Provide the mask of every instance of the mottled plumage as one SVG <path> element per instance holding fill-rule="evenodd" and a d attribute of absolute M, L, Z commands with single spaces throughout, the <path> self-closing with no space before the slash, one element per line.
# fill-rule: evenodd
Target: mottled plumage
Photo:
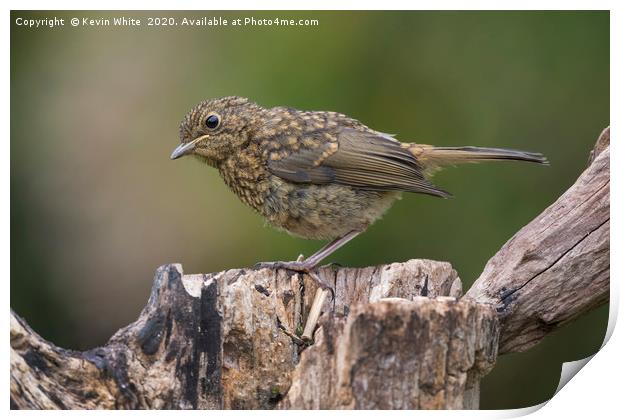
<path fill-rule="evenodd" d="M 511 150 L 468 147 L 443 147 L 399 142 L 389 135 L 373 130 L 356 120 L 336 112 L 307 112 L 284 107 L 263 108 L 244 98 L 226 97 L 202 102 L 187 114 L 180 127 L 181 145 L 173 152 L 172 159 L 189 154 L 196 156 L 218 169 L 225 182 L 241 200 L 264 216 L 270 224 L 298 236 L 313 239 L 335 239 L 335 243 L 324 248 L 323 253 L 330 252 L 364 230 L 381 216 L 403 192 L 414 192 L 449 198 L 449 193 L 433 185 L 427 178 L 434 171 L 446 165 L 490 159 L 497 160 L 520 160 L 542 163 L 547 161 L 539 154 Z M 289 268 L 309 269 L 309 263 L 284 263 Z"/>

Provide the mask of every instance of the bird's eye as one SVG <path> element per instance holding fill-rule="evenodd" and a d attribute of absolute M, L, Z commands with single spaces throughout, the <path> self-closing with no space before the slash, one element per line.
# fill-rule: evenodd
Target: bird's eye
<path fill-rule="evenodd" d="M 206 118 L 205 122 L 205 126 L 210 129 L 215 129 L 219 126 L 220 122 L 220 118 L 216 115 L 215 114 L 211 114 Z"/>

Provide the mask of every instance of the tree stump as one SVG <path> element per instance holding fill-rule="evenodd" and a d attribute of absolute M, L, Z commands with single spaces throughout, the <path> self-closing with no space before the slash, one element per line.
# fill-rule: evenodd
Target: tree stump
<path fill-rule="evenodd" d="M 84 352 L 65 351 L 46 342 L 30 330 L 21 319 L 12 313 L 12 396 L 15 407 L 51 408 L 277 408 L 291 386 L 293 373 L 308 364 L 298 363 L 313 346 L 297 338 L 309 314 L 317 288 L 310 278 L 282 270 L 232 270 L 210 275 L 183 275 L 181 265 L 175 264 L 158 268 L 149 301 L 136 322 L 117 332 L 104 347 Z M 323 310 L 343 321 L 353 312 L 356 328 L 362 328 L 365 321 L 373 325 L 394 322 L 394 316 L 376 310 L 386 304 L 398 307 L 409 301 L 385 302 L 384 298 L 404 296 L 410 299 L 425 293 L 415 305 L 440 305 L 434 318 L 444 317 L 443 323 L 454 322 L 460 307 L 455 301 L 435 300 L 440 295 L 460 296 L 461 281 L 449 264 L 423 260 L 412 260 L 406 263 L 359 269 L 325 267 L 321 271 L 321 277 L 334 288 L 335 299 L 325 301 Z M 433 324 L 425 335 L 429 349 L 441 335 L 447 346 L 449 339 L 435 330 L 441 325 Z M 338 322 L 333 322 L 320 327 L 324 334 L 337 335 Z M 415 316 L 415 307 L 407 306 L 410 317 Z M 394 339 L 391 345 L 397 351 L 398 340 Z M 383 340 L 380 329 L 374 339 Z M 364 321 L 365 311 L 374 316 Z M 71 378 L 81 378 L 80 386 Z"/>

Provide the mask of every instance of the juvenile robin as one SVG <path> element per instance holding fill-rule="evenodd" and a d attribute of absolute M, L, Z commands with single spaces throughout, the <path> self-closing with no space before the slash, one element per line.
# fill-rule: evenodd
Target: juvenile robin
<path fill-rule="evenodd" d="M 451 165 L 489 160 L 511 160 L 547 164 L 546 158 L 541 154 L 508 149 L 473 147 L 442 147 L 413 143 L 401 143 L 391 135 L 374 130 L 354 119 L 336 112 L 302 111 L 286 107 L 263 108 L 245 98 L 233 96 L 203 101 L 188 112 L 180 126 L 180 144 L 172 153 L 171 160 L 191 154 L 218 170 L 224 181 L 242 201 L 264 216 L 270 224 L 302 238 L 331 241 L 307 259 L 287 262 L 261 263 L 262 267 L 283 268 L 309 273 L 326 257 L 364 231 L 384 214 L 404 192 L 421 193 L 443 198 L 451 197 L 449 193 L 432 184 L 427 178 L 439 169 Z"/>

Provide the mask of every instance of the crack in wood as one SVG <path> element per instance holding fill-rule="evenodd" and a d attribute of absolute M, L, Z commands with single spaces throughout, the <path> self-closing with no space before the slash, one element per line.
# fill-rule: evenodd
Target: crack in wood
<path fill-rule="evenodd" d="M 497 309 L 498 313 L 503 313 L 508 311 L 508 305 L 517 299 L 512 295 L 525 287 L 532 281 L 552 268 L 569 253 L 580 244 L 589 236 L 611 220 L 608 217 L 606 220 L 590 231 L 589 231 L 574 244 L 565 251 L 547 267 L 532 277 L 520 286 L 512 290 L 508 291 L 500 295 L 501 305 Z"/>

